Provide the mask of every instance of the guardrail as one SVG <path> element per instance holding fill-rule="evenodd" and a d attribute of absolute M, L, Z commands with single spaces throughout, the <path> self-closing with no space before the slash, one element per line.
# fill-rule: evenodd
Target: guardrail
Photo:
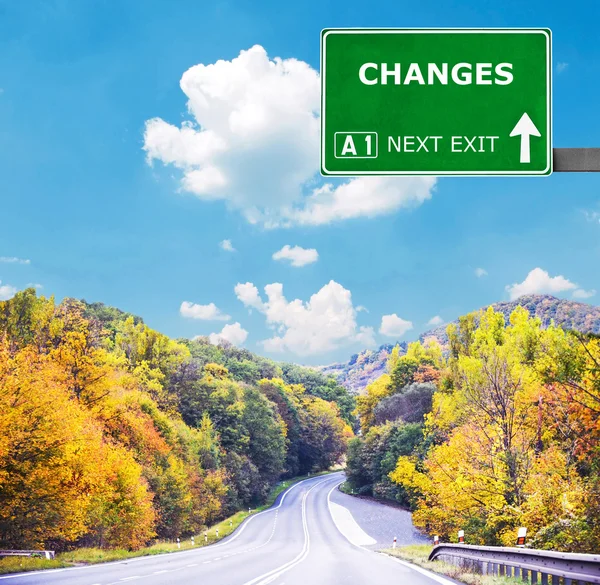
<path fill-rule="evenodd" d="M 572 585 L 575 581 L 580 585 L 585 583 L 600 584 L 600 555 L 591 554 L 565 553 L 544 550 L 507 547 L 496 547 L 459 544 L 439 544 L 430 553 L 429 560 L 439 560 L 456 564 L 483 574 L 521 578 L 525 582 L 531 581 L 532 585 Z"/>
<path fill-rule="evenodd" d="M 9 556 L 19 556 L 42 557 L 48 559 L 54 559 L 55 555 L 55 551 L 35 550 L 0 550 L 0 557 Z"/>

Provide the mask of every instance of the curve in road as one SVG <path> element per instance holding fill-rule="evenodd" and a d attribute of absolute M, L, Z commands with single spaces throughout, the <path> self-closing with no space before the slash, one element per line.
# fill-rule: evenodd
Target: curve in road
<path fill-rule="evenodd" d="M 25 573 L 0 577 L 8 585 L 123 585 L 128 583 L 148 585 L 194 584 L 227 585 L 313 585 L 378 585 L 385 582 L 409 585 L 449 585 L 450 581 L 351 543 L 344 534 L 345 526 L 337 527 L 330 510 L 330 495 L 344 478 L 340 473 L 323 477 L 312 478 L 296 484 L 280 495 L 275 506 L 248 519 L 238 530 L 218 544 L 187 551 L 90 566 Z"/>

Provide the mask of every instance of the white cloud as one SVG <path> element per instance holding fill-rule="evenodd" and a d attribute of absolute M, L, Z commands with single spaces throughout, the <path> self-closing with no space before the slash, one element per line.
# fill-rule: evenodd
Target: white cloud
<path fill-rule="evenodd" d="M 10 285 L 2 285 L 2 283 L 0 280 L 0 301 L 4 301 L 10 299 L 16 294 L 17 290 L 16 288 Z"/>
<path fill-rule="evenodd" d="M 297 267 L 301 267 L 316 262 L 319 256 L 316 249 L 305 249 L 299 246 L 290 247 L 290 245 L 285 245 L 282 249 L 274 253 L 271 257 L 275 260 L 286 260 L 290 261 L 291 265 Z"/>
<path fill-rule="evenodd" d="M 556 69 L 559 74 L 563 72 L 568 68 L 569 64 L 566 62 L 558 62 L 557 65 Z"/>
<path fill-rule="evenodd" d="M 412 322 L 403 319 L 399 317 L 394 312 L 394 314 L 382 316 L 381 325 L 379 331 L 381 334 L 392 337 L 400 337 L 413 328 Z"/>
<path fill-rule="evenodd" d="M 531 270 L 523 282 L 511 285 L 507 285 L 506 289 L 509 293 L 511 300 L 517 299 L 521 296 L 531 294 L 540 294 L 544 293 L 551 294 L 577 289 L 578 285 L 572 282 L 560 275 L 552 278 L 547 271 L 538 267 Z"/>
<path fill-rule="evenodd" d="M 221 312 L 214 303 L 210 303 L 207 305 L 201 305 L 185 301 L 180 305 L 180 313 L 183 317 L 202 320 L 217 320 L 228 321 L 231 317 L 228 315 Z"/>
<path fill-rule="evenodd" d="M 430 325 L 434 326 L 438 326 L 444 323 L 444 320 L 438 315 L 436 315 L 429 320 L 427 324 Z"/>
<path fill-rule="evenodd" d="M 246 306 L 258 309 L 265 315 L 267 323 L 275 332 L 274 336 L 262 342 L 267 351 L 288 351 L 301 355 L 307 355 L 330 351 L 351 343 L 359 343 L 365 346 L 374 346 L 375 342 L 373 328 L 358 326 L 356 320 L 357 312 L 353 305 L 350 291 L 333 280 L 324 286 L 306 302 L 299 299 L 288 301 L 283 294 L 283 285 L 279 283 L 268 284 L 264 289 L 268 300 L 263 302 L 256 287 L 252 283 L 238 284 L 235 288 L 236 295 Z"/>
<path fill-rule="evenodd" d="M 586 299 L 592 297 L 596 294 L 596 290 L 592 289 L 590 290 L 586 290 L 578 288 L 579 289 L 574 290 L 572 296 L 573 298 L 582 299 Z"/>
<path fill-rule="evenodd" d="M 481 268 L 476 268 L 474 272 L 477 277 L 480 278 L 488 275 L 488 273 L 485 269 Z"/>
<path fill-rule="evenodd" d="M 296 224 L 318 225 L 359 216 L 372 217 L 410 206 L 415 206 L 430 198 L 436 179 L 432 177 L 364 177 L 324 184 L 319 173 L 320 112 L 320 82 L 318 72 L 304 62 L 294 59 L 269 58 L 263 47 L 256 45 L 230 61 L 220 60 L 213 64 L 193 66 L 183 74 L 179 85 L 187 98 L 188 111 L 193 118 L 178 128 L 157 117 L 147 121 L 144 136 L 144 146 L 149 164 L 155 160 L 180 168 L 183 174 L 181 188 L 205 200 L 224 200 L 230 208 L 238 210 L 252 223 L 259 223 L 267 227 L 284 227 Z"/>
<path fill-rule="evenodd" d="M 234 287 L 234 291 L 237 297 L 246 307 L 258 309 L 259 311 L 263 311 L 264 307 L 257 287 L 252 283 L 248 282 L 243 284 L 239 283 Z"/>
<path fill-rule="evenodd" d="M 600 223 L 600 212 L 596 211 L 583 210 L 584 215 L 585 217 L 589 222 Z"/>
<path fill-rule="evenodd" d="M 416 207 L 431 197 L 436 181 L 435 177 L 360 177 L 336 186 L 328 183 L 314 190 L 310 196 L 306 198 L 302 209 L 288 211 L 283 214 L 288 219 L 280 223 L 285 226 L 294 223 L 302 225 L 319 225 L 363 216 L 371 218 L 405 208 Z"/>
<path fill-rule="evenodd" d="M 36 283 L 30 283 L 26 285 L 26 288 L 33 288 L 38 289 L 38 290 L 43 288 L 44 287 L 40 284 Z"/>
<path fill-rule="evenodd" d="M 31 264 L 29 259 L 23 259 L 16 257 L 0 257 L 0 263 L 14 263 L 27 265 Z"/>
<path fill-rule="evenodd" d="M 248 331 L 242 328 L 239 322 L 225 325 L 220 333 L 211 333 L 209 336 L 209 340 L 211 344 L 216 345 L 224 341 L 228 342 L 236 346 L 238 346 L 244 343 L 248 336 Z"/>
<path fill-rule="evenodd" d="M 360 305 L 356 307 L 356 311 L 359 312 L 364 312 L 369 313 L 368 309 L 365 307 L 361 305 Z"/>
<path fill-rule="evenodd" d="M 220 241 L 219 247 L 220 246 L 223 250 L 230 252 L 235 252 L 236 250 L 233 246 L 231 240 L 227 239 Z"/>

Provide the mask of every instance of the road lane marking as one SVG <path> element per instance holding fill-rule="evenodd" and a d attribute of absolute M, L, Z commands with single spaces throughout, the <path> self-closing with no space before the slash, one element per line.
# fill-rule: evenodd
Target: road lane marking
<path fill-rule="evenodd" d="M 338 482 L 329 492 L 327 498 L 329 511 L 335 525 L 339 532 L 352 544 L 368 553 L 381 555 L 401 564 L 407 568 L 414 570 L 443 585 L 456 585 L 455 582 L 417 566 L 399 559 L 393 556 L 366 548 L 360 544 L 356 544 L 347 537 L 337 524 L 333 515 L 331 505 L 336 503 L 331 502 L 331 494 L 342 482 Z"/>
<path fill-rule="evenodd" d="M 227 537 L 221 542 L 204 547 L 168 553 L 163 553 L 155 555 L 147 555 L 124 560 L 101 563 L 102 567 L 125 563 L 130 564 L 136 562 L 151 561 L 156 561 L 157 558 L 169 555 L 178 554 L 182 555 L 211 549 L 228 544 L 234 540 L 239 536 L 250 521 L 259 516 L 279 509 L 282 505 L 288 493 L 300 485 L 306 482 L 313 481 L 316 477 L 310 477 L 294 484 L 285 490 L 278 505 L 248 517 L 233 534 L 231 537 Z M 99 563 L 82 566 L 52 569 L 15 573 L 8 575 L 0 575 L 0 580 L 28 577 L 46 573 L 51 570 L 53 575 L 59 572 L 79 571 L 82 570 L 97 569 L 100 565 Z"/>
<path fill-rule="evenodd" d="M 306 511 L 307 505 L 307 500 L 310 493 L 314 488 L 329 480 L 325 479 L 316 483 L 307 490 L 302 499 L 302 521 L 304 536 L 304 541 L 302 550 L 294 559 L 243 584 L 246 585 L 266 585 L 279 577 L 302 562 L 307 557 L 310 550 L 310 535 L 308 529 L 308 524 Z"/>
<path fill-rule="evenodd" d="M 456 583 L 452 581 L 434 573 L 422 568 L 399 559 L 390 555 L 383 553 L 376 553 L 386 557 L 411 569 L 423 574 L 429 578 L 443 585 L 456 585 Z M 374 552 L 373 550 L 368 552 Z"/>
<path fill-rule="evenodd" d="M 328 500 L 329 511 L 338 530 L 344 535 L 347 540 L 353 544 L 360 546 L 372 545 L 377 544 L 377 541 L 364 531 L 356 521 L 349 509 L 336 503 L 332 502 Z"/>
<path fill-rule="evenodd" d="M 141 578 L 141 576 L 132 576 L 128 577 L 120 578 L 120 581 L 127 581 Z"/>
<path fill-rule="evenodd" d="M 158 575 L 156 574 L 161 574 L 166 573 L 169 571 L 167 570 L 157 570 L 159 571 L 154 571 L 153 574 Z"/>
<path fill-rule="evenodd" d="M 187 567 L 191 567 L 198 566 L 197 563 L 190 563 L 192 564 L 188 564 Z"/>

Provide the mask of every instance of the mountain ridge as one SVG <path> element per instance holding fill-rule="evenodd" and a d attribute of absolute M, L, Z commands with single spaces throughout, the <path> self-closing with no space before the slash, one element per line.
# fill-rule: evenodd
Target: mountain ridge
<path fill-rule="evenodd" d="M 600 334 L 600 307 L 586 303 L 559 298 L 545 294 L 523 295 L 514 301 L 502 301 L 485 306 L 472 312 L 484 311 L 490 306 L 504 315 L 506 320 L 518 305 L 528 310 L 529 315 L 540 318 L 543 327 L 548 327 L 552 322 L 567 329 L 572 329 L 585 333 L 593 333 Z M 399 344 L 402 353 L 406 351 L 408 342 L 398 342 L 394 344 L 384 344 L 375 350 L 368 349 L 352 355 L 348 362 L 341 362 L 317 367 L 318 370 L 325 374 L 333 375 L 339 383 L 353 393 L 360 394 L 367 385 L 385 372 L 387 359 L 393 348 Z M 446 329 L 450 323 L 459 323 L 458 319 L 429 330 L 421 334 L 418 339 L 422 342 L 433 337 L 444 347 L 449 343 Z"/>

